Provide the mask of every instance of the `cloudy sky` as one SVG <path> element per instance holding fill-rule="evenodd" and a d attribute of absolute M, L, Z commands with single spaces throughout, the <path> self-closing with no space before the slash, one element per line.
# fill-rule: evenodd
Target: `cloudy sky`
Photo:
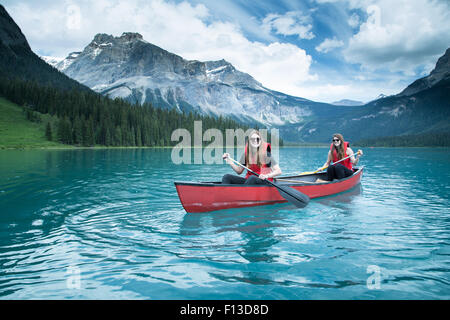
<path fill-rule="evenodd" d="M 368 102 L 382 93 L 388 95 L 398 93 L 412 81 L 429 73 L 438 59 L 450 45 L 450 2 L 446 0 L 378 0 L 193 0 L 180 1 L 170 0 L 99 0 L 93 1 L 3 0 L 2 3 L 26 36 L 32 49 L 39 55 L 62 57 L 73 51 L 81 51 L 98 32 L 119 36 L 124 32 L 140 32 L 145 40 L 188 59 L 202 61 L 224 59 L 230 62 L 238 69 L 250 74 L 268 88 L 317 101 L 331 102 L 343 99 L 350 99 Z"/>

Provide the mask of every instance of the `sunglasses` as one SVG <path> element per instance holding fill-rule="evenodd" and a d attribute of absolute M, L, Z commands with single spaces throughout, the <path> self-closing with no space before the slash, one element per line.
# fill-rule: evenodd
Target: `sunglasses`
<path fill-rule="evenodd" d="M 260 138 L 258 137 L 254 138 L 250 138 L 251 141 L 254 141 L 259 142 L 260 140 Z"/>
<path fill-rule="evenodd" d="M 337 142 L 341 140 L 338 139 L 332 139 L 333 142 Z"/>

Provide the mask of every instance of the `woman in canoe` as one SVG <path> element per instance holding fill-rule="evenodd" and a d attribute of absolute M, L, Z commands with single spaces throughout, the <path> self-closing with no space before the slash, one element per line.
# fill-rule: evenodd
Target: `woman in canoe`
<path fill-rule="evenodd" d="M 333 135 L 332 141 L 326 162 L 322 168 L 328 167 L 327 172 L 326 180 L 318 179 L 317 178 L 316 182 L 323 182 L 332 181 L 335 179 L 342 179 L 349 176 L 353 175 L 353 165 L 356 165 L 363 154 L 362 150 L 358 150 L 356 158 L 353 151 L 349 146 L 349 142 L 344 141 L 342 134 L 337 133 Z M 351 156 L 342 162 L 336 163 L 338 161 L 348 156 Z M 331 162 L 336 164 L 330 165 Z"/>
<path fill-rule="evenodd" d="M 227 174 L 222 177 L 222 184 L 266 184 L 265 179 L 270 179 L 281 174 L 282 172 L 276 161 L 272 156 L 270 143 L 263 141 L 260 134 L 257 130 L 253 130 L 249 136 L 249 140 L 245 147 L 245 153 L 241 156 L 240 163 L 255 172 L 259 174 L 259 178 L 248 171 L 245 177 L 246 178 L 235 175 Z M 236 173 L 240 175 L 245 169 L 235 164 L 229 159 L 229 154 L 224 152 L 223 157 Z"/>

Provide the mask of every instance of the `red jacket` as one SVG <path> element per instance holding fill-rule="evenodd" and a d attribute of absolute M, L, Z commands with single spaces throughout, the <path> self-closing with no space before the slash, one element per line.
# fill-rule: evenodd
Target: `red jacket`
<path fill-rule="evenodd" d="M 256 164 L 246 164 L 248 163 L 244 164 L 250 169 L 256 173 L 258 174 L 262 174 L 266 175 L 272 172 L 271 168 L 264 163 L 263 162 L 261 167 Z M 266 142 L 262 143 L 260 147 L 262 147 L 264 152 L 262 153 L 266 154 L 271 151 L 271 147 L 270 143 Z M 247 173 L 245 177 L 247 179 L 252 175 L 254 175 L 249 171 L 247 171 Z M 247 154 L 248 144 L 246 144 L 245 149 L 245 158 L 247 158 Z M 272 177 L 268 180 L 273 181 Z"/>
<path fill-rule="evenodd" d="M 333 159 L 333 164 L 341 159 L 338 159 L 338 155 L 335 148 L 334 147 L 333 142 L 330 147 L 330 149 L 332 153 Z M 351 170 L 352 170 L 352 166 L 351 159 L 349 158 L 345 160 L 340 162 L 343 165 L 347 168 Z M 349 144 L 348 142 L 344 142 L 344 155 L 347 156 L 347 149 Z"/>

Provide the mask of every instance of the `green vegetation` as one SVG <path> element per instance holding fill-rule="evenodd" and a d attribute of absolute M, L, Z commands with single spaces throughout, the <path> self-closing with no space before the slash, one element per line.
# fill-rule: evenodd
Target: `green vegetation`
<path fill-rule="evenodd" d="M 38 114 L 33 114 L 36 118 L 36 122 L 30 122 L 27 118 L 26 112 L 19 106 L 10 102 L 3 98 L 0 98 L 0 148 L 27 148 L 31 147 L 36 148 L 48 148 L 57 147 L 70 148 L 70 147 L 53 141 L 49 141 L 45 136 L 45 129 L 47 124 L 51 125 L 55 123 L 55 119 L 47 115 L 37 120 Z"/>
<path fill-rule="evenodd" d="M 174 109 L 166 110 L 155 108 L 149 104 L 140 105 L 132 104 L 121 99 L 111 99 L 91 91 L 86 91 L 77 89 L 65 90 L 49 86 L 43 86 L 34 81 L 29 81 L 17 78 L 0 78 L 0 95 L 15 103 L 14 107 L 4 99 L 2 105 L 9 106 L 9 110 L 15 110 L 15 117 L 4 112 L 5 131 L 7 127 L 9 132 L 2 134 L 1 143 L 3 147 L 18 148 L 28 146 L 44 147 L 49 146 L 62 146 L 58 142 L 68 145 L 87 147 L 99 146 L 156 147 L 166 147 L 175 145 L 180 141 L 171 141 L 172 132 L 179 128 L 184 128 L 193 133 L 194 121 L 198 120 L 202 121 L 202 131 L 212 128 L 219 129 L 224 135 L 226 129 L 248 129 L 249 125 L 244 125 L 228 118 L 198 115 L 193 113 L 183 114 Z M 14 123 L 18 121 L 22 127 L 30 126 L 29 131 L 18 130 Z M 205 146 L 211 142 L 204 142 Z"/>
<path fill-rule="evenodd" d="M 139 105 L 130 103 L 121 99 L 111 99 L 95 92 L 65 75 L 49 65 L 33 53 L 18 27 L 1 6 L 5 20 L 7 37 L 14 39 L 12 43 L 0 41 L 0 95 L 14 104 L 2 100 L 2 121 L 1 143 L 2 147 L 54 146 L 69 145 L 87 147 L 99 146 L 134 147 L 165 147 L 175 145 L 179 141 L 171 142 L 171 135 L 175 129 L 184 128 L 192 133 L 195 119 L 202 121 L 202 129 L 216 128 L 220 130 L 241 128 L 245 131 L 249 127 L 228 118 L 203 116 L 194 113 L 184 114 L 173 108 L 166 109 L 156 108 L 149 104 Z"/>
<path fill-rule="evenodd" d="M 443 133 L 427 133 L 415 135 L 408 135 L 388 137 L 384 137 L 372 139 L 364 139 L 359 141 L 354 144 L 355 146 L 364 147 L 426 147 L 450 147 L 450 133 L 445 132 Z"/>
<path fill-rule="evenodd" d="M 229 118 L 209 116 L 201 116 L 195 113 L 183 113 L 174 108 L 156 108 L 149 104 L 140 105 L 130 103 L 121 99 L 111 99 L 95 92 L 65 75 L 46 63 L 33 53 L 24 40 L 23 44 L 7 46 L 0 42 L 0 97 L 5 98 L 23 110 L 20 120 L 5 113 L 3 121 L 8 121 L 8 133 L 2 132 L 1 143 L 3 147 L 19 147 L 66 145 L 81 147 L 167 147 L 173 146 L 179 142 L 170 140 L 174 129 L 183 128 L 193 133 L 194 121 L 201 120 L 203 131 L 214 127 L 225 133 L 226 129 L 248 129 L 251 125 L 240 123 Z M 33 134 L 13 128 L 15 121 L 20 121 L 21 125 L 36 129 Z M 205 146 L 211 142 L 204 141 Z M 21 33 L 17 27 L 16 33 Z"/>

